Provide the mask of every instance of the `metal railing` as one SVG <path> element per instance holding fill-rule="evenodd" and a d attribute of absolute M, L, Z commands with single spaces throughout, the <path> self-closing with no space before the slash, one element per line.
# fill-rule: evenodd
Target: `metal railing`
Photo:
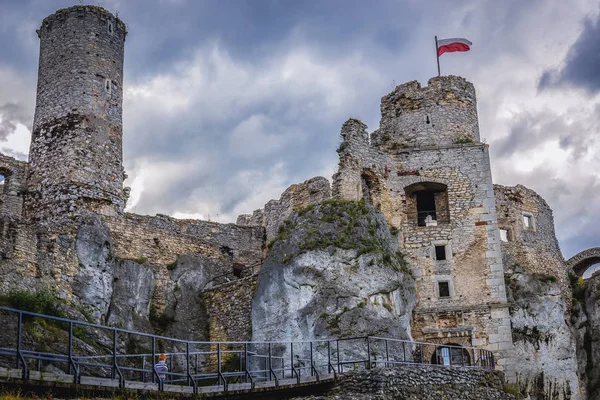
<path fill-rule="evenodd" d="M 273 382 L 276 387 L 285 379 L 287 384 L 300 383 L 303 376 L 318 381 L 326 374 L 332 376 L 352 370 L 401 365 L 420 365 L 457 366 L 490 370 L 495 369 L 494 356 L 490 351 L 484 349 L 418 342 L 371 336 L 310 341 L 278 342 L 211 342 L 189 341 L 105 326 L 0 307 L 0 322 L 4 328 L 0 334 L 3 345 L 0 349 L 0 365 L 14 365 L 21 370 L 23 379 L 29 379 L 31 371 L 58 370 L 72 376 L 73 383 L 80 383 L 82 376 L 118 380 L 119 387 L 125 387 L 126 382 L 152 382 L 157 390 L 163 390 L 165 384 L 187 386 L 190 392 L 198 393 L 201 386 L 219 386 L 225 392 L 233 384 L 246 384 L 253 389 L 258 382 Z M 159 352 L 167 354 L 169 370 L 163 382 L 154 367 Z M 51 339 L 51 349 L 47 348 L 44 339 L 36 336 L 35 329 L 40 326 L 57 336 Z"/>

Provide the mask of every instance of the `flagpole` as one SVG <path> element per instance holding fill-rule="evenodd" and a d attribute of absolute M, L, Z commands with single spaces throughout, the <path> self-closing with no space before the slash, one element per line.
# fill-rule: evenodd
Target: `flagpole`
<path fill-rule="evenodd" d="M 436 56 L 437 62 L 438 76 L 441 76 L 440 71 L 440 67 L 438 51 L 438 43 L 437 36 L 435 36 L 435 40 Z"/>

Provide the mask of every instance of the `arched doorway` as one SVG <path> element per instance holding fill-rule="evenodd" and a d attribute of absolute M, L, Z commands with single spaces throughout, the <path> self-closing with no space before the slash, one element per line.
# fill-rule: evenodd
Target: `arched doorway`
<path fill-rule="evenodd" d="M 442 365 L 471 366 L 471 358 L 468 350 L 458 344 L 450 343 L 450 344 L 438 346 L 432 355 L 431 360 L 431 364 Z"/>

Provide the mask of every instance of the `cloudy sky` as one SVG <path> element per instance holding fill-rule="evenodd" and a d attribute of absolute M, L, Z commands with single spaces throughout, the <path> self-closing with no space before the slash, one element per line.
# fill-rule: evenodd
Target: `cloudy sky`
<path fill-rule="evenodd" d="M 93 1 L 123 18 L 128 25 L 125 60 L 124 125 L 124 162 L 133 191 L 128 210 L 148 214 L 160 213 L 230 222 L 239 214 L 248 213 L 279 195 L 288 186 L 320 174 L 329 178 L 336 170 L 340 126 L 349 116 L 363 120 L 371 131 L 378 127 L 380 98 L 398 84 L 415 79 L 424 84 L 436 73 L 433 37 L 466 37 L 474 43 L 471 53 L 444 54 L 441 59 L 442 73 L 460 75 L 476 84 L 481 135 L 490 144 L 494 181 L 506 185 L 524 184 L 540 193 L 554 209 L 558 236 L 566 258 L 587 247 L 600 246 L 600 139 L 600 4 L 589 0 L 455 0 L 451 1 L 331 0 L 105 0 Z M 60 8 L 80 3 L 74 0 L 0 0 L 0 152 L 26 159 L 34 108 L 39 40 L 34 32 L 44 17 Z"/>

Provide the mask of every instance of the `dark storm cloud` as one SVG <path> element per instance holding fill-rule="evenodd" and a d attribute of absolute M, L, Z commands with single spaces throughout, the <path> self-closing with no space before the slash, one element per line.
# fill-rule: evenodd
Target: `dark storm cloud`
<path fill-rule="evenodd" d="M 6 138 L 17 130 L 17 124 L 21 124 L 29 127 L 31 124 L 31 116 L 27 110 L 23 106 L 12 103 L 7 103 L 0 106 L 0 141 L 8 139 Z"/>
<path fill-rule="evenodd" d="M 581 33 L 575 42 L 568 51 L 564 64 L 560 69 L 550 69 L 545 71 L 542 75 L 539 82 L 539 88 L 544 89 L 555 87 L 567 84 L 596 93 L 600 91 L 600 14 L 594 19 L 589 19 L 585 20 Z"/>
<path fill-rule="evenodd" d="M 582 157 L 590 148 L 590 142 L 599 125 L 600 117 L 600 110 L 596 109 L 597 119 L 589 118 L 593 122 L 585 121 L 573 121 L 570 114 L 559 115 L 549 110 L 538 112 L 524 112 L 514 117 L 512 122 L 509 126 L 509 135 L 494 141 L 491 151 L 495 157 L 503 158 L 529 150 L 550 141 L 557 141 L 561 149 L 572 151 L 571 157 L 576 158 Z"/>

